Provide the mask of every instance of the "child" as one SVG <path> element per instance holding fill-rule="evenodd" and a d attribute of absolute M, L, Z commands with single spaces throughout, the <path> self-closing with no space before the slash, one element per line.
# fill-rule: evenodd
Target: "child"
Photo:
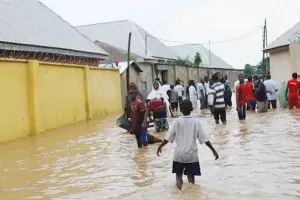
<path fill-rule="evenodd" d="M 130 116 L 131 124 L 131 128 L 130 132 L 135 135 L 137 141 L 138 147 L 139 148 L 143 147 L 142 146 L 142 145 L 147 146 L 148 142 L 147 135 L 147 125 L 148 127 L 147 118 L 148 114 L 146 106 L 144 102 L 140 98 L 136 90 L 130 90 L 128 95 L 129 97 L 129 102 L 131 114 Z"/>
<path fill-rule="evenodd" d="M 180 105 L 180 109 L 183 115 L 181 118 L 177 119 L 171 127 L 164 140 L 157 150 L 157 155 L 160 156 L 162 149 L 168 142 L 172 142 L 176 141 L 177 145 L 174 152 L 173 163 L 173 168 L 172 173 L 176 173 L 176 177 L 177 187 L 181 190 L 183 182 L 182 178 L 183 174 L 187 175 L 188 181 L 193 184 L 195 183 L 195 176 L 200 176 L 201 174 L 199 161 L 198 154 L 198 148 L 196 142 L 197 139 L 201 144 L 204 143 L 210 148 L 214 155 L 216 160 L 220 157 L 210 142 L 207 138 L 200 121 L 198 118 L 190 116 L 193 109 L 192 103 L 188 100 L 184 100 Z"/>
<path fill-rule="evenodd" d="M 174 86 L 172 85 L 170 86 L 172 90 L 171 95 L 171 100 L 170 100 L 172 112 L 176 111 L 177 113 L 178 109 L 178 104 L 179 98 L 178 93 L 174 90 Z"/>

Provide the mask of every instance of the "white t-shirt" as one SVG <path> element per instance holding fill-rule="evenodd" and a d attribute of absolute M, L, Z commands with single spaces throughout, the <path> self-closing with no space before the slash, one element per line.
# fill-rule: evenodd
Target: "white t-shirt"
<path fill-rule="evenodd" d="M 208 94 L 208 90 L 210 86 L 209 82 L 205 83 L 207 82 L 204 83 L 206 94 Z"/>
<path fill-rule="evenodd" d="M 198 83 L 197 86 L 197 91 L 199 100 L 201 97 L 202 99 L 202 95 L 201 90 L 203 91 L 203 94 L 205 94 L 205 89 L 203 84 L 202 83 Z"/>
<path fill-rule="evenodd" d="M 268 100 L 276 100 L 277 98 L 276 93 L 277 87 L 275 81 L 271 80 L 267 80 L 263 82 L 265 83 L 264 84 L 266 88 L 266 90 L 271 92 L 272 93 L 267 93 Z"/>
<path fill-rule="evenodd" d="M 202 144 L 208 141 L 208 137 L 205 133 L 199 118 L 191 116 L 182 116 L 175 121 L 171 126 L 165 138 L 168 141 L 172 143 L 175 141 L 177 145 L 175 146 L 173 161 L 177 162 L 186 163 L 191 163 L 199 161 L 198 155 L 198 151 L 197 140 Z"/>
<path fill-rule="evenodd" d="M 173 88 L 175 89 L 173 90 L 177 92 L 179 97 L 182 97 L 183 96 L 183 92 L 184 90 L 183 86 L 179 85 L 177 85 Z"/>
<path fill-rule="evenodd" d="M 170 89 L 171 91 L 170 85 L 166 85 L 168 84 L 161 86 L 161 88 L 167 93 Z"/>

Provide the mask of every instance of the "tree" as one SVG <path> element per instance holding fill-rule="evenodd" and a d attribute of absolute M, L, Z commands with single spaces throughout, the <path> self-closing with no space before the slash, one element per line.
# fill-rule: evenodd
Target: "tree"
<path fill-rule="evenodd" d="M 244 68 L 244 73 L 245 77 L 253 76 L 255 71 L 256 71 L 256 66 L 253 66 L 249 64 L 246 64 Z"/>
<path fill-rule="evenodd" d="M 197 52 L 194 57 L 194 65 L 197 67 L 199 67 L 202 62 L 202 60 L 201 56 L 199 52 Z"/>
<path fill-rule="evenodd" d="M 265 58 L 264 62 L 262 62 L 262 61 L 256 65 L 246 64 L 244 68 L 244 74 L 246 77 L 256 75 L 262 74 L 263 75 L 267 75 L 270 71 L 269 57 Z"/>
<path fill-rule="evenodd" d="M 193 67 L 194 66 L 194 62 L 193 64 L 190 60 L 189 62 L 189 57 L 187 57 L 183 59 L 179 57 L 178 57 L 176 61 L 176 64 L 189 67 Z"/>
<path fill-rule="evenodd" d="M 263 62 L 262 60 L 257 66 L 258 69 L 260 70 L 261 74 L 266 75 L 270 72 L 270 67 L 269 60 L 270 62 L 269 57 L 266 57 Z"/>

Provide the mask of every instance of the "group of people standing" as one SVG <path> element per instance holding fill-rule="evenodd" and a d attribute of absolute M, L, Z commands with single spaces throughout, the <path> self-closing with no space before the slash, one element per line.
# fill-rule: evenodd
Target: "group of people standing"
<path fill-rule="evenodd" d="M 278 89 L 276 85 L 276 82 L 272 80 L 270 74 L 266 76 L 261 75 L 249 76 L 247 80 L 245 80 L 244 74 L 240 74 L 238 82 L 235 84 L 236 92 L 236 98 L 238 115 L 240 120 L 246 120 L 246 110 L 250 110 L 254 111 L 257 109 L 258 113 L 266 112 L 270 109 L 277 109 L 277 95 Z M 300 108 L 300 81 L 296 79 L 298 77 L 297 73 L 292 73 L 292 79 L 288 81 L 286 88 L 286 92 L 285 96 L 288 102 L 289 108 L 290 109 L 296 108 Z"/>
<path fill-rule="evenodd" d="M 221 119 L 223 124 L 226 124 L 226 108 L 232 106 L 231 97 L 232 97 L 232 93 L 229 81 L 225 75 L 221 80 L 218 74 L 214 74 L 210 80 L 206 76 L 203 80 L 202 78 L 198 84 L 193 80 L 189 81 L 185 90 L 184 87 L 180 79 L 177 79 L 174 87 L 173 85 L 169 86 L 166 83 L 162 86 L 166 91 L 168 93 L 172 111 L 178 111 L 178 107 L 184 98 L 190 101 L 192 105 L 194 111 L 198 109 L 198 99 L 200 103 L 200 108 L 201 110 L 209 108 L 214 115 L 217 124 L 219 124 Z"/>
<path fill-rule="evenodd" d="M 218 72 L 209 79 L 207 76 L 198 83 L 193 80 L 189 81 L 188 85 L 185 89 L 180 78 L 176 80 L 175 85 L 168 85 L 165 81 L 162 86 L 159 80 L 153 81 L 153 89 L 145 100 L 134 83 L 130 84 L 125 110 L 132 123 L 131 132 L 136 135 L 139 148 L 147 139 L 147 128 L 150 120 L 154 121 L 155 128 L 158 133 L 169 129 L 167 116 L 173 116 L 173 112 L 177 112 L 183 100 L 186 99 L 190 101 L 194 111 L 198 109 L 198 99 L 200 103 L 200 110 L 209 108 L 214 116 L 216 124 L 222 123 L 227 124 L 226 113 L 226 109 L 232 106 L 232 91 L 227 76 L 220 78 Z M 246 110 L 258 111 L 258 113 L 266 112 L 270 109 L 277 109 L 277 96 L 276 92 L 278 91 L 275 81 L 271 80 L 271 75 L 263 76 L 261 75 L 249 76 L 246 80 L 243 74 L 239 74 L 238 80 L 234 85 L 236 96 L 237 111 L 239 120 L 246 120 Z M 292 73 L 292 79 L 288 81 L 286 89 L 286 97 L 290 109 L 296 108 L 300 108 L 300 82 L 297 73 Z M 151 112 L 152 119 L 149 117 Z"/>

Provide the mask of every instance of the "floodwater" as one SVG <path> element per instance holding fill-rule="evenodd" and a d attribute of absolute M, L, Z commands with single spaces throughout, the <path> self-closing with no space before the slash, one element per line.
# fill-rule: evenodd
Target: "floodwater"
<path fill-rule="evenodd" d="M 134 137 L 115 127 L 115 116 L 110 116 L 103 119 L 60 128 L 35 137 L 28 137 L 0 145 L 0 200 L 37 199 L 80 200 L 117 199 L 186 200 L 194 199 L 201 200 L 257 200 L 262 199 L 283 200 L 293 200 L 300 199 L 300 112 L 280 109 L 263 114 L 248 112 L 247 122 L 239 122 L 234 107 L 228 113 L 228 124 L 216 126 L 212 117 L 208 111 L 201 112 L 199 116 L 207 133 L 211 135 L 211 141 L 219 153 L 220 159 L 216 161 L 207 146 L 200 146 L 199 154 L 202 172 L 203 176 L 197 177 L 195 186 L 185 182 L 182 193 L 175 188 L 175 177 L 171 173 L 174 144 L 168 144 L 163 150 L 161 157 L 156 157 L 156 149 L 158 144 L 141 149 L 137 149 Z M 164 134 L 159 135 L 162 139 Z"/>

